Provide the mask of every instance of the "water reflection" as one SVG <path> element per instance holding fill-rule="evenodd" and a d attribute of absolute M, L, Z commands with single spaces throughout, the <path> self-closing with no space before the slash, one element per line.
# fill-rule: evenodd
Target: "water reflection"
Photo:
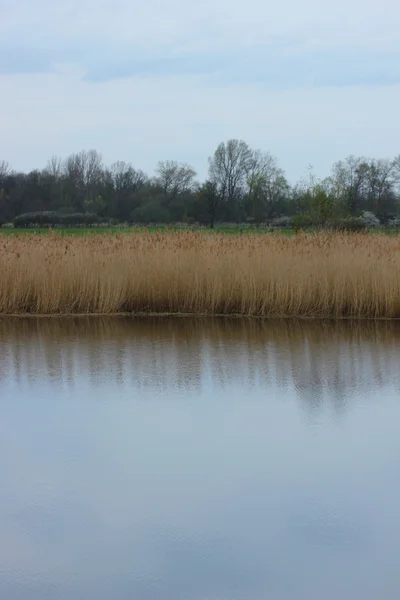
<path fill-rule="evenodd" d="M 256 386 L 277 387 L 283 392 L 293 389 L 304 408 L 310 415 L 318 411 L 329 401 L 339 414 L 355 395 L 369 395 L 384 384 L 400 391 L 400 372 L 398 365 L 400 342 L 400 325 L 395 322 L 296 322 L 288 321 L 270 322 L 251 320 L 224 320 L 93 318 L 80 317 L 64 319 L 28 318 L 0 319 L 0 384 L 9 381 L 30 387 L 36 383 L 72 388 L 77 380 L 87 379 L 93 388 L 104 385 L 105 381 L 118 387 L 133 387 L 138 390 L 146 389 L 200 391 L 210 385 L 217 389 L 234 384 L 249 392 Z"/>
<path fill-rule="evenodd" d="M 330 323 L 229 320 L 67 318 L 63 319 L 0 319 L 0 597 L 8 600 L 77 599 L 203 600 L 320 599 L 352 598 L 398 600 L 400 589 L 398 558 L 400 484 L 398 423 L 400 419 L 400 327 L 395 323 Z"/>

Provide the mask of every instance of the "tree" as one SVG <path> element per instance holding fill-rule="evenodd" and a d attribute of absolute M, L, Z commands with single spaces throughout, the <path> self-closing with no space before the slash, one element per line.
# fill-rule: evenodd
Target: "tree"
<path fill-rule="evenodd" d="M 212 229 L 215 223 L 218 210 L 221 204 L 221 195 L 217 185 L 214 181 L 207 180 L 204 184 L 199 187 L 197 194 L 198 203 L 200 210 L 199 212 L 201 220 L 205 219 Z"/>
<path fill-rule="evenodd" d="M 398 180 L 395 161 L 381 159 L 379 160 L 370 160 L 367 176 L 367 186 L 366 209 L 374 214 L 380 219 L 387 221 L 389 217 L 396 215 L 398 188 L 397 190 Z"/>
<path fill-rule="evenodd" d="M 119 161 L 112 163 L 110 171 L 112 176 L 114 187 L 117 192 L 124 190 L 127 190 L 135 192 L 141 188 L 148 179 L 145 173 L 140 170 L 135 170 L 131 164 L 124 161 Z"/>
<path fill-rule="evenodd" d="M 247 199 L 250 215 L 256 222 L 260 222 L 265 218 L 271 218 L 274 211 L 288 197 L 289 185 L 282 169 L 278 167 L 276 159 L 270 154 L 257 150 L 253 152 L 248 166 L 246 183 L 248 188 Z"/>
<path fill-rule="evenodd" d="M 254 164 L 254 160 L 252 152 L 248 145 L 243 140 L 231 139 L 226 142 L 221 143 L 217 148 L 213 156 L 209 158 L 209 180 L 215 184 L 223 201 L 232 204 L 234 203 L 239 204 L 245 192 L 246 180 Z"/>
<path fill-rule="evenodd" d="M 43 188 L 43 197 L 48 209 L 57 210 L 63 208 L 64 198 L 64 184 L 65 182 L 63 174 L 63 161 L 61 157 L 53 155 L 47 163 L 46 167 L 41 172 L 41 185 Z M 74 211 L 73 210 L 72 206 L 70 212 Z"/>
<path fill-rule="evenodd" d="M 4 160 L 0 160 L 0 188 L 2 188 L 5 180 L 9 175 L 11 175 L 12 170 L 8 162 Z"/>
<path fill-rule="evenodd" d="M 332 190 L 338 204 L 342 206 L 345 212 L 355 217 L 362 209 L 363 199 L 365 196 L 368 177 L 369 166 L 367 160 L 362 157 L 349 156 L 344 161 L 340 161 L 334 164 L 330 180 Z"/>
<path fill-rule="evenodd" d="M 13 216 L 10 205 L 9 191 L 8 187 L 10 177 L 12 172 L 10 166 L 8 162 L 4 160 L 0 160 L 0 221 L 5 222 L 9 218 Z"/>
<path fill-rule="evenodd" d="M 355 227 L 360 225 L 360 215 L 370 212 L 382 223 L 386 224 L 400 213 L 400 154 L 392 160 L 357 157 L 352 156 L 336 163 L 327 179 L 319 181 L 311 172 L 308 179 L 291 189 L 273 154 L 253 149 L 242 140 L 231 139 L 220 144 L 209 159 L 209 177 L 203 184 L 195 183 L 196 171 L 187 164 L 174 161 L 159 161 L 154 179 L 122 160 L 105 167 L 99 152 L 92 150 L 72 154 L 64 160 L 56 155 L 52 156 L 43 169 L 25 173 L 13 171 L 5 160 L 0 160 L 0 222 L 11 222 L 15 217 L 25 213 L 55 213 L 57 217 L 90 218 L 90 214 L 107 221 L 112 218 L 129 222 L 132 215 L 143 222 L 158 220 L 191 222 L 198 220 L 213 226 L 217 220 L 239 221 L 246 219 L 259 223 L 284 215 L 292 217 L 300 215 L 300 222 L 321 225 L 333 220 L 345 218 L 348 227 L 350 214 Z"/>
<path fill-rule="evenodd" d="M 164 196 L 170 201 L 179 196 L 192 190 L 194 185 L 194 179 L 196 175 L 196 171 L 190 166 L 186 164 L 181 164 L 175 161 L 168 160 L 159 162 L 156 169 L 157 175 L 155 181 L 162 189 Z"/>
<path fill-rule="evenodd" d="M 9 185 L 12 172 L 11 168 L 8 162 L 2 159 L 0 162 L 0 221 L 5 222 L 9 218 L 13 216 L 10 204 Z"/>
<path fill-rule="evenodd" d="M 70 155 L 66 160 L 64 164 L 64 175 L 66 182 L 66 186 L 67 204 L 71 204 L 80 213 L 83 209 L 84 202 L 92 200 L 99 194 L 102 180 L 103 171 L 102 156 L 95 150 L 90 150 Z"/>
<path fill-rule="evenodd" d="M 338 204 L 342 206 L 349 215 L 358 216 L 363 210 L 370 211 L 385 221 L 396 213 L 399 193 L 400 172 L 397 160 L 356 158 L 351 156 L 344 161 L 340 161 L 334 165 L 330 180 L 331 188 Z"/>
<path fill-rule="evenodd" d="M 44 170 L 44 171 L 56 181 L 60 180 L 63 174 L 63 163 L 62 158 L 54 154 L 49 160 Z"/>
<path fill-rule="evenodd" d="M 330 180 L 319 180 L 314 173 L 311 164 L 308 170 L 308 178 L 300 181 L 295 187 L 293 191 L 294 198 L 297 206 L 297 212 L 295 220 L 298 225 L 307 224 L 315 226 L 324 226 L 333 217 L 334 211 L 334 197 L 330 187 L 331 183 Z"/>
<path fill-rule="evenodd" d="M 106 174 L 106 179 L 110 179 L 114 192 L 112 214 L 123 221 L 129 221 L 133 210 L 139 206 L 141 201 L 138 193 L 143 189 L 148 180 L 147 176 L 143 171 L 134 169 L 131 164 L 123 161 L 117 161 L 112 164 L 110 169 Z"/>

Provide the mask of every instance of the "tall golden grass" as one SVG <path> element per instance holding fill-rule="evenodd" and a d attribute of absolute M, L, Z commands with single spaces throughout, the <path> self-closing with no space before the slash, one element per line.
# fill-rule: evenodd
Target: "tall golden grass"
<path fill-rule="evenodd" d="M 240 315 L 265 317 L 378 318 L 400 318 L 400 240 L 395 237 L 369 234 L 305 233 L 290 237 L 279 235 L 263 235 L 233 236 L 187 232 L 108 236 L 83 236 L 37 235 L 11 236 L 0 239 L 0 314 L 49 314 L 177 313 L 211 315 Z"/>

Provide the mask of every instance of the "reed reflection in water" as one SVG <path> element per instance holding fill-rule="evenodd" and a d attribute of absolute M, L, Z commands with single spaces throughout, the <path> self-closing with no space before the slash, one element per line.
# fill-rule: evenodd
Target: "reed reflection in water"
<path fill-rule="evenodd" d="M 265 321 L 237 319 L 140 318 L 135 320 L 126 318 L 0 318 L 0 385 L 8 383 L 20 386 L 53 385 L 55 389 L 68 388 L 86 380 L 93 388 L 106 384 L 138 390 L 152 389 L 199 392 L 209 385 L 216 389 L 235 384 L 249 391 L 256 386 L 274 386 L 283 390 L 293 389 L 306 408 L 314 409 L 326 399 L 340 410 L 355 395 L 367 395 L 384 384 L 400 391 L 399 351 L 400 347 L 400 325 L 396 322 L 371 322 Z"/>

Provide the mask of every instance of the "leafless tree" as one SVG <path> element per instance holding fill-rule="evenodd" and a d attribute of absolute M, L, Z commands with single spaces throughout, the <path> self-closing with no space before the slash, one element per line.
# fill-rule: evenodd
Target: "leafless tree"
<path fill-rule="evenodd" d="M 344 161 L 340 161 L 334 164 L 330 180 L 330 187 L 338 203 L 342 203 L 345 207 L 352 215 L 356 214 L 360 206 L 362 198 L 365 193 L 368 182 L 368 175 L 369 167 L 367 159 L 360 157 L 349 156 Z"/>
<path fill-rule="evenodd" d="M 330 188 L 338 202 L 342 202 L 351 214 L 356 214 L 362 205 L 370 211 L 381 216 L 393 210 L 399 192 L 400 174 L 396 160 L 378 159 L 367 159 L 363 157 L 350 156 L 346 159 L 335 164 L 333 168 L 331 177 L 329 178 Z"/>
<path fill-rule="evenodd" d="M 72 191 L 73 201 L 81 206 L 84 201 L 90 202 L 95 199 L 99 185 L 101 182 L 103 174 L 103 167 L 102 156 L 95 150 L 83 151 L 79 153 L 70 155 L 65 161 L 63 171 L 69 187 Z"/>
<path fill-rule="evenodd" d="M 246 178 L 253 163 L 254 164 L 252 152 L 248 145 L 243 140 L 231 139 L 226 142 L 221 143 L 217 148 L 213 156 L 209 158 L 209 173 L 210 181 L 215 182 L 224 200 L 229 201 L 236 199 L 244 189 L 246 182 Z"/>
<path fill-rule="evenodd" d="M 115 189 L 117 192 L 123 190 L 138 191 L 147 180 L 147 176 L 143 171 L 134 169 L 132 165 L 124 161 L 116 161 L 111 166 L 110 171 Z"/>
<path fill-rule="evenodd" d="M 256 150 L 252 152 L 251 158 L 248 163 L 247 175 L 248 197 L 250 204 L 262 204 L 264 208 L 268 205 L 271 206 L 283 198 L 288 191 L 289 187 L 285 177 L 284 171 L 278 166 L 276 158 L 273 155 Z"/>
<path fill-rule="evenodd" d="M 4 160 L 0 160 L 0 188 L 7 176 L 11 175 L 12 171 L 11 167 L 8 162 Z"/>
<path fill-rule="evenodd" d="M 185 192 L 192 190 L 194 186 L 194 179 L 196 175 L 196 171 L 191 166 L 184 163 L 179 163 L 175 161 L 167 160 L 169 161 L 160 161 L 157 166 L 156 172 L 157 174 L 156 181 L 161 187 L 165 196 L 167 196 L 171 199 Z"/>
<path fill-rule="evenodd" d="M 57 182 L 61 177 L 63 173 L 63 162 L 62 158 L 54 154 L 49 160 L 44 170 L 46 174 L 50 175 Z"/>
<path fill-rule="evenodd" d="M 395 157 L 392 163 L 393 165 L 394 178 L 396 183 L 396 186 L 400 186 L 400 153 L 399 155 Z"/>

